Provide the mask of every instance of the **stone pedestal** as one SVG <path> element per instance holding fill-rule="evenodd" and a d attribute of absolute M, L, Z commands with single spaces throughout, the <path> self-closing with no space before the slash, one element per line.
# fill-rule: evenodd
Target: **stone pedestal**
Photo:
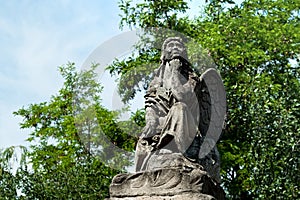
<path fill-rule="evenodd" d="M 110 200 L 211 200 L 215 199 L 215 198 L 209 195 L 202 194 L 188 193 L 186 194 L 177 195 L 171 196 L 141 196 L 133 197 L 115 198 L 110 198 Z"/>
<path fill-rule="evenodd" d="M 200 167 L 194 168 L 187 166 L 183 166 L 179 167 L 172 167 L 140 172 L 131 174 L 120 174 L 114 177 L 110 187 L 110 200 L 181 200 L 204 200 L 218 199 L 222 200 L 225 199 L 224 192 L 218 183 L 217 183 L 204 171 Z"/>

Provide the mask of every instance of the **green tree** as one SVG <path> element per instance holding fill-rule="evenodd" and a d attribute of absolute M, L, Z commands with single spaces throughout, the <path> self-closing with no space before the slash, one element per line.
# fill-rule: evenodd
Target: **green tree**
<path fill-rule="evenodd" d="M 27 150 L 24 146 L 12 146 L 4 150 L 0 150 L 0 199 L 17 199 L 18 197 L 17 191 L 19 182 L 18 181 L 15 170 L 18 166 L 23 164 L 26 162 L 26 158 L 24 156 Z"/>
<path fill-rule="evenodd" d="M 300 1 L 294 0 L 247 0 L 239 5 L 230 0 L 213 0 L 205 4 L 204 11 L 192 19 L 188 17 L 188 1 L 163 1 L 145 0 L 139 3 L 125 0 L 120 0 L 120 8 L 123 14 L 121 18 L 121 27 L 127 25 L 132 28 L 143 28 L 158 27 L 172 29 L 192 38 L 208 50 L 222 76 L 227 93 L 228 115 L 227 126 L 222 138 L 218 145 L 222 158 L 221 170 L 223 183 L 228 199 L 245 199 L 249 198 L 262 199 L 287 199 L 300 197 L 300 190 L 298 185 L 300 178 L 298 171 L 300 162 L 299 153 L 300 126 L 298 122 L 299 117 L 300 99 L 299 95 L 300 83 L 299 55 L 300 51 L 300 25 L 299 16 Z M 125 81 L 132 70 L 135 74 L 144 73 L 147 62 L 159 59 L 159 53 L 153 50 L 151 46 L 137 46 L 137 55 L 109 67 L 110 73 L 119 73 Z M 143 82 L 146 89 L 149 77 L 138 77 L 132 82 L 128 82 L 119 86 L 124 95 L 124 102 L 129 100 L 142 88 L 137 87 L 139 80 Z"/>
<path fill-rule="evenodd" d="M 10 159 L 11 160 L 13 152 L 10 150 L 11 148 L 9 149 L 4 150 L 6 151 L 1 150 L 0 157 L 0 194 L 1 194 L 0 198 L 7 199 L 17 198 L 17 193 L 16 188 L 17 182 L 15 177 L 12 172 L 12 168 L 9 164 Z"/>
<path fill-rule="evenodd" d="M 16 179 L 13 174 L 9 171 L 6 170 L 1 167 L 0 170 L 0 189 L 1 199 L 16 199 L 17 197 L 16 185 L 17 185 Z"/>
<path fill-rule="evenodd" d="M 63 87 L 59 91 L 57 95 L 52 96 L 50 101 L 36 104 L 32 104 L 26 108 L 22 108 L 13 114 L 24 117 L 20 128 L 28 128 L 32 130 L 28 139 L 31 145 L 26 155 L 28 162 L 19 168 L 16 176 L 19 183 L 18 187 L 21 191 L 25 199 L 103 199 L 108 196 L 108 191 L 109 185 L 113 176 L 121 171 L 125 170 L 125 166 L 129 165 L 130 161 L 120 155 L 116 151 L 111 154 L 110 146 L 105 141 L 105 137 L 116 145 L 128 151 L 133 150 L 134 142 L 134 138 L 126 135 L 119 126 L 116 120 L 118 113 L 107 110 L 101 104 L 101 95 L 102 87 L 95 79 L 97 74 L 93 71 L 97 66 L 93 66 L 91 70 L 82 72 L 76 72 L 75 64 L 69 63 L 68 65 L 60 67 L 59 70 L 65 81 Z M 105 164 L 114 162 L 120 167 L 116 169 L 111 168 Z M 28 165 L 32 166 L 30 170 Z"/>

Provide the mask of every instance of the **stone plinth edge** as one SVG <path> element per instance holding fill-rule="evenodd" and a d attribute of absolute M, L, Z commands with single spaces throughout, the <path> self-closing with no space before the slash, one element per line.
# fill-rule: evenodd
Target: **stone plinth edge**
<path fill-rule="evenodd" d="M 160 199 L 168 200 L 191 199 L 216 199 L 221 200 L 225 199 L 223 190 L 218 183 L 214 182 L 212 178 L 204 171 L 198 168 L 164 168 L 151 171 L 146 171 L 130 174 L 120 174 L 114 177 L 110 187 L 110 200 L 116 200 L 120 199 L 127 200 L 147 200 L 153 199 L 162 200 Z"/>

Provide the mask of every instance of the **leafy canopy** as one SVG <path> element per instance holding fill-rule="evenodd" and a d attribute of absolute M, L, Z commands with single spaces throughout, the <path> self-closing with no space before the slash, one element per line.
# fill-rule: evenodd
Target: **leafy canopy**
<path fill-rule="evenodd" d="M 110 111 L 102 106 L 100 97 L 102 91 L 102 87 L 96 80 L 97 74 L 94 72 L 97 65 L 93 66 L 90 71 L 77 72 L 73 62 L 59 68 L 60 72 L 64 79 L 64 84 L 57 94 L 52 96 L 48 102 L 32 104 L 25 108 L 24 107 L 13 113 L 24 118 L 21 124 L 21 128 L 31 129 L 31 132 L 27 140 L 30 144 L 30 148 L 22 153 L 23 159 L 15 174 L 11 173 L 11 169 L 5 165 L 0 165 L 1 184 L 0 189 L 1 194 L 10 199 L 24 198 L 27 199 L 103 199 L 109 195 L 108 191 L 109 185 L 113 176 L 125 170 L 125 167 L 131 165 L 131 161 L 118 152 L 111 151 L 109 143 L 105 139 L 111 141 L 114 145 L 127 151 L 132 151 L 134 146 L 135 138 L 126 134 L 121 128 L 117 121 L 118 112 Z M 10 158 L 13 158 L 13 147 L 2 152 L 3 158 L 0 163 L 9 163 Z M 109 167 L 109 163 L 116 168 Z M 18 189 L 21 195 L 16 194 Z"/>

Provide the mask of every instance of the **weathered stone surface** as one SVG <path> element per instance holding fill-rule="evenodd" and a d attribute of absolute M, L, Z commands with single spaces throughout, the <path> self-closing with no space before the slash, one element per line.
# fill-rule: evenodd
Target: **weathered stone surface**
<path fill-rule="evenodd" d="M 161 66 L 153 73 L 153 78 L 145 95 L 146 125 L 139 138 L 136 149 L 136 172 L 150 170 L 152 157 L 162 153 L 162 151 L 168 151 L 171 153 L 180 153 L 194 162 L 202 165 L 205 169 L 214 179 L 220 182 L 220 161 L 218 152 L 216 147 L 216 143 L 221 133 L 226 111 L 226 99 L 225 90 L 220 76 L 215 69 L 209 68 L 199 77 L 194 71 L 191 65 L 187 59 L 187 50 L 181 38 L 175 37 L 166 39 L 162 46 Z"/>
<path fill-rule="evenodd" d="M 184 166 L 181 168 L 167 168 L 157 169 L 152 171 L 148 171 L 140 172 L 132 174 L 120 174 L 114 177 L 110 187 L 110 193 L 111 197 L 118 198 L 133 197 L 162 196 L 167 196 L 172 197 L 177 195 L 186 194 L 192 195 L 198 194 L 202 194 L 209 195 L 218 199 L 224 199 L 224 192 L 218 183 L 214 182 L 210 176 L 206 172 L 201 170 L 201 168 L 193 168 L 190 166 Z"/>
<path fill-rule="evenodd" d="M 183 194 L 171 196 L 143 196 L 133 197 L 115 198 L 110 198 L 110 200 L 214 200 L 215 198 L 209 195 L 193 193 L 185 193 L 187 194 Z"/>
<path fill-rule="evenodd" d="M 204 171 L 204 170 L 203 166 L 197 163 L 191 161 L 185 157 L 180 153 L 160 153 L 155 155 L 154 156 L 153 154 L 149 160 L 146 170 L 149 171 L 165 168 L 195 168 Z"/>

